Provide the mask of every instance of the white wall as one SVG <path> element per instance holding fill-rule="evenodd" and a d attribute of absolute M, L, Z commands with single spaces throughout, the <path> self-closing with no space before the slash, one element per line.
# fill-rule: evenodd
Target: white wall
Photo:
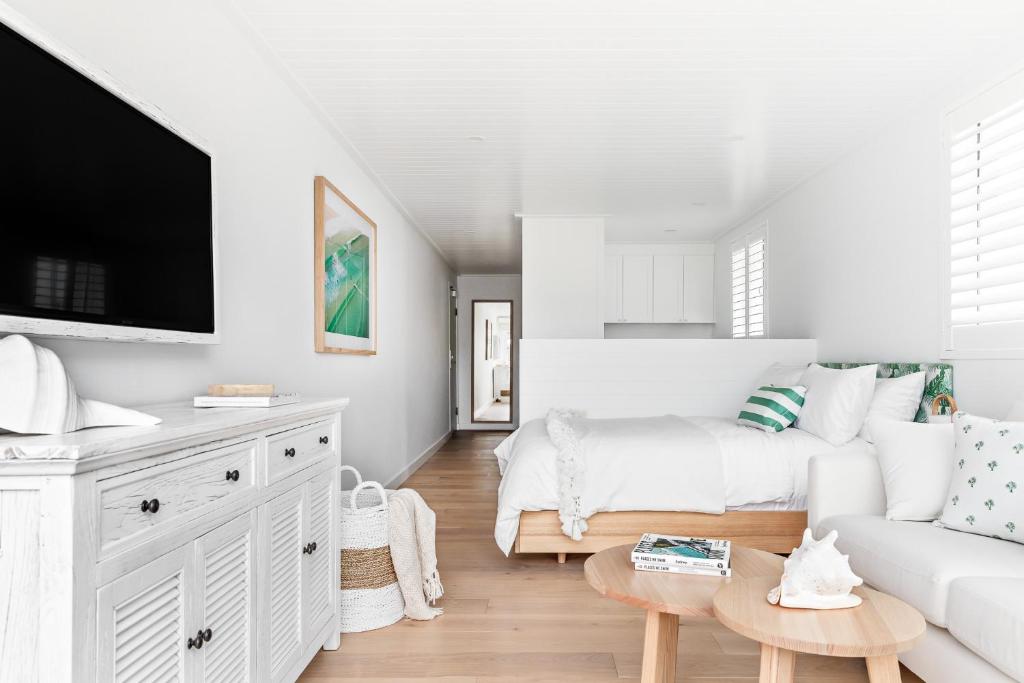
<path fill-rule="evenodd" d="M 457 428 L 467 430 L 513 429 L 518 426 L 519 398 L 519 341 L 522 337 L 522 314 L 521 277 L 517 275 L 459 275 L 457 282 L 458 327 L 457 342 L 457 374 L 459 417 Z M 512 415 L 513 421 L 506 425 L 499 423 L 472 423 L 473 405 L 472 397 L 473 393 L 472 354 L 471 344 L 472 334 L 472 300 L 513 300 L 513 352 L 512 385 L 513 392 Z"/>
<path fill-rule="evenodd" d="M 604 334 L 604 309 L 601 295 L 604 263 L 604 219 L 599 217 L 526 217 L 522 218 L 522 268 L 523 338 L 602 338 Z"/>
<path fill-rule="evenodd" d="M 574 339 L 524 339 L 521 347 L 521 422 L 544 417 L 551 408 L 570 408 L 585 411 L 588 417 L 602 418 L 677 415 L 717 416 L 734 419 L 758 378 L 774 362 L 789 364 L 806 364 L 816 359 L 817 343 L 812 339 L 733 340 L 668 339 L 610 340 Z"/>
<path fill-rule="evenodd" d="M 943 308 L 940 264 L 941 234 L 949 228 L 944 210 L 949 181 L 944 154 L 943 119 L 958 98 L 948 97 L 922 108 L 918 114 L 893 124 L 867 144 L 805 182 L 743 225 L 768 220 L 767 287 L 770 335 L 774 337 L 809 337 L 818 339 L 820 361 L 935 361 L 940 357 Z M 1024 391 L 1024 360 L 973 360 L 954 362 L 955 392 L 963 410 L 1003 418 L 1014 396 Z M 717 242 L 718 336 L 729 337 L 729 233 Z"/>
<path fill-rule="evenodd" d="M 162 109 L 171 120 L 208 142 L 216 157 L 220 242 L 222 343 L 215 347 L 42 340 L 62 357 L 83 396 L 126 404 L 188 399 L 211 382 L 274 382 L 281 390 L 352 397 L 344 418 L 343 456 L 370 477 L 390 481 L 448 432 L 447 288 L 454 275 L 441 257 L 364 172 L 339 141 L 286 82 L 224 3 L 195 0 L 161 3 L 108 0 L 97 4 L 60 0 L 14 0 L 8 3 L 45 33 L 57 39 L 144 100 Z M 379 354 L 374 357 L 351 357 L 313 353 L 312 268 L 313 177 L 324 174 L 379 225 Z"/>
<path fill-rule="evenodd" d="M 606 323 L 604 327 L 604 337 L 610 339 L 664 339 L 713 338 L 715 330 L 715 325 L 710 323 L 706 324 L 674 323 Z"/>

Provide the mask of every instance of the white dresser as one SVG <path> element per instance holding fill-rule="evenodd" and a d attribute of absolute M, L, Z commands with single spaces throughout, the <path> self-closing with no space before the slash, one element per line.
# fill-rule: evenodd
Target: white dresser
<path fill-rule="evenodd" d="M 332 398 L 267 409 L 196 409 L 178 403 L 143 408 L 165 420 L 156 427 L 97 428 L 60 436 L 0 436 L 0 681 L 139 681 L 230 681 L 294 681 L 319 649 L 339 647 L 337 604 L 338 554 L 336 546 L 340 419 L 348 400 Z"/>

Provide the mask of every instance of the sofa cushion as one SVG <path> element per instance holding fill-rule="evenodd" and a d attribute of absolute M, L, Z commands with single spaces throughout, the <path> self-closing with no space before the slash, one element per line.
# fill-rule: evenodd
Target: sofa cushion
<path fill-rule="evenodd" d="M 953 580 L 950 585 L 947 611 L 948 629 L 959 641 L 1008 675 L 1017 680 L 1024 680 L 1024 618 L 1024 579 L 1014 578 L 988 578 L 973 577 Z"/>
<path fill-rule="evenodd" d="M 840 534 L 835 546 L 850 556 L 850 567 L 871 586 L 902 599 L 920 611 L 927 621 L 942 627 L 947 627 L 947 602 L 950 583 L 956 579 L 966 577 L 1005 577 L 1024 578 L 1024 545 L 933 526 L 930 522 L 889 521 L 880 516 L 849 516 L 839 515 L 822 520 L 817 530 L 819 537 L 834 529 Z"/>

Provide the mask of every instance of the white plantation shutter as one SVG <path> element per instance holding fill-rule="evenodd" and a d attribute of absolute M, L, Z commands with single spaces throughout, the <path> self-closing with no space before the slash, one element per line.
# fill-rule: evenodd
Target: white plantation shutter
<path fill-rule="evenodd" d="M 950 143 L 950 290 L 946 348 L 955 351 L 994 351 L 1024 348 L 1024 77 L 1018 76 L 992 89 L 949 115 Z"/>
<path fill-rule="evenodd" d="M 766 336 L 767 321 L 765 291 L 766 227 L 762 226 L 757 229 L 743 235 L 733 242 L 731 253 L 732 293 L 732 337 L 737 338 Z"/>

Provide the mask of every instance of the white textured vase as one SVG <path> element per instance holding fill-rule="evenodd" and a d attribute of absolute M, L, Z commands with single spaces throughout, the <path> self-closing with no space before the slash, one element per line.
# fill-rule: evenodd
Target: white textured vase
<path fill-rule="evenodd" d="M 153 425 L 159 423 L 160 419 L 140 412 L 93 400 L 80 398 L 60 359 L 53 351 L 36 345 L 22 335 L 10 335 L 0 341 L 0 429 L 26 434 L 60 434 L 89 427 L 127 425 Z"/>

